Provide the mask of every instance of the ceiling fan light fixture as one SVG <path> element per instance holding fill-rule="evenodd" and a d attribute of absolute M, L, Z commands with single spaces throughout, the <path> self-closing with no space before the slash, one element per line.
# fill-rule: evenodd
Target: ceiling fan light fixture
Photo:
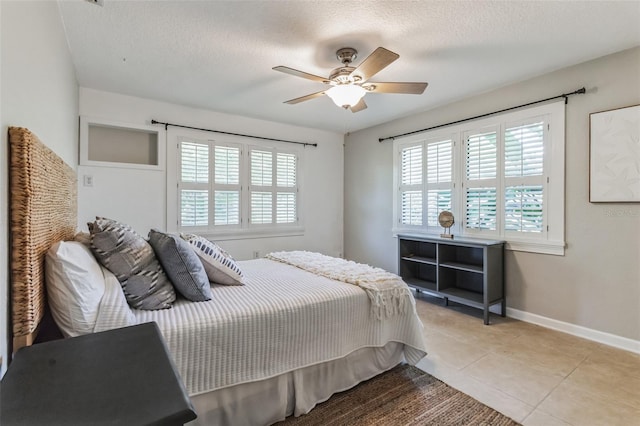
<path fill-rule="evenodd" d="M 367 91 L 362 86 L 351 84 L 343 84 L 334 86 L 325 92 L 333 101 L 338 106 L 343 108 L 352 107 L 358 104 Z"/>
<path fill-rule="evenodd" d="M 353 114 L 365 110 L 367 106 L 363 98 L 367 92 L 379 94 L 393 93 L 404 94 L 422 94 L 429 83 L 424 82 L 371 82 L 370 78 L 399 58 L 399 55 L 382 47 L 378 48 L 356 67 L 350 66 L 358 53 L 355 49 L 346 47 L 338 50 L 336 54 L 343 66 L 331 70 L 328 78 L 308 73 L 284 66 L 276 66 L 273 70 L 332 86 L 330 88 L 283 102 L 292 105 L 327 95 L 331 98 L 334 103 L 341 108 L 350 109 Z"/>

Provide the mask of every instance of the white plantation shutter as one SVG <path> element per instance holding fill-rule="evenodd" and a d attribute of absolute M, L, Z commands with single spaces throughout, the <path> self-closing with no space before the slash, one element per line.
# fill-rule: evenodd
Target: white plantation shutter
<path fill-rule="evenodd" d="M 179 163 L 180 165 L 178 187 L 179 197 L 179 222 L 181 227 L 206 227 L 209 223 L 209 157 L 210 147 L 207 142 L 181 141 L 179 144 Z"/>
<path fill-rule="evenodd" d="M 423 149 L 422 144 L 408 147 L 402 149 L 401 160 L 401 185 L 418 185 L 422 184 L 423 166 L 422 167 L 423 161 L 422 155 Z"/>
<path fill-rule="evenodd" d="M 445 140 L 436 142 L 428 143 L 427 148 L 427 181 L 429 184 L 444 183 L 450 183 L 452 180 L 452 140 Z"/>
<path fill-rule="evenodd" d="M 239 191 L 232 191 L 216 190 L 214 193 L 214 225 L 235 225 L 239 224 L 240 218 L 240 195 Z"/>
<path fill-rule="evenodd" d="M 273 197 L 273 192 L 267 192 L 251 191 L 250 199 L 251 213 L 251 224 L 268 224 L 272 223 Z"/>
<path fill-rule="evenodd" d="M 209 133 L 194 131 L 170 136 L 175 143 L 167 144 L 167 226 L 169 231 L 197 233 L 208 237 L 243 238 L 277 235 L 297 235 L 303 231 L 300 208 L 300 167 L 302 159 L 300 152 L 288 144 L 276 143 L 269 147 L 244 137 L 226 136 L 211 141 Z"/>
<path fill-rule="evenodd" d="M 497 131 L 491 131 L 491 132 L 472 134 L 466 138 L 466 177 L 468 181 L 474 180 L 495 179 L 497 168 Z"/>
<path fill-rule="evenodd" d="M 276 155 L 276 183 L 277 187 L 276 198 L 276 223 L 281 224 L 289 224 L 297 222 L 297 158 L 295 154 L 278 152 Z"/>
<path fill-rule="evenodd" d="M 264 150 L 255 148 L 250 150 L 250 221 L 252 225 L 279 224 L 292 224 L 297 223 L 297 155 L 290 153 Z"/>
<path fill-rule="evenodd" d="M 535 123 L 518 125 L 513 127 L 507 127 L 505 131 L 505 177 L 541 176 L 543 174 L 544 152 L 544 122 L 540 121 Z"/>
<path fill-rule="evenodd" d="M 208 183 L 209 169 L 209 145 L 205 143 L 188 142 L 184 141 L 181 145 L 181 182 Z"/>
<path fill-rule="evenodd" d="M 250 157 L 251 185 L 256 186 L 271 186 L 273 177 L 273 154 L 267 151 L 251 150 L 250 153 Z"/>
<path fill-rule="evenodd" d="M 289 223 L 293 223 L 297 221 L 296 197 L 296 193 L 286 193 L 279 192 L 277 195 L 276 205 L 277 205 L 276 219 L 276 223 L 280 224 Z"/>
<path fill-rule="evenodd" d="M 253 149 L 250 152 L 250 224 L 268 224 L 272 223 L 273 209 L 273 193 L 271 190 L 273 179 L 273 153 L 269 151 L 265 151 Z"/>
<path fill-rule="evenodd" d="M 180 210 L 181 226 L 186 227 L 199 227 L 208 225 L 208 190 L 186 190 L 184 189 L 180 191 Z"/>
<path fill-rule="evenodd" d="M 294 154 L 282 153 L 277 153 L 276 157 L 277 159 L 277 187 L 288 187 L 293 188 L 296 184 L 296 157 Z"/>
<path fill-rule="evenodd" d="M 423 147 L 422 143 L 401 147 L 400 152 L 400 184 L 399 188 L 400 196 L 400 211 L 399 220 L 401 225 L 411 225 L 420 226 L 423 222 L 423 199 L 422 195 L 423 187 Z"/>
<path fill-rule="evenodd" d="M 401 192 L 401 223 L 405 225 L 422 225 L 422 213 L 423 209 L 422 200 L 422 191 L 405 191 L 407 190 Z"/>
<path fill-rule="evenodd" d="M 496 218 L 497 192 L 495 187 L 489 187 L 487 188 L 468 188 L 466 191 L 466 205 L 465 226 L 467 229 L 490 230 L 497 230 Z"/>
<path fill-rule="evenodd" d="M 565 139 L 565 104 L 560 101 L 553 103 L 456 124 L 394 141 L 394 183 L 398 192 L 394 192 L 394 232 L 412 232 L 441 233 L 442 229 L 437 221 L 439 212 L 450 210 L 456 218 L 456 232 L 464 236 L 507 240 L 507 249 L 564 255 Z"/>
<path fill-rule="evenodd" d="M 468 132 L 465 136 L 465 177 L 463 185 L 465 189 L 465 204 L 464 227 L 468 230 L 476 230 L 495 231 L 497 227 L 497 190 L 498 182 L 497 178 L 498 162 L 497 156 L 498 148 L 498 132 L 494 130 L 479 132 Z"/>
<path fill-rule="evenodd" d="M 506 127 L 504 135 L 504 165 L 505 183 L 504 206 L 504 231 L 511 231 L 531 233 L 542 233 L 544 229 L 544 161 L 545 124 L 543 120 L 534 120 L 536 121 L 513 124 Z"/>
<path fill-rule="evenodd" d="M 453 142 L 451 139 L 441 140 L 427 142 L 426 170 L 427 184 L 427 203 L 426 207 L 428 227 L 439 227 L 438 217 L 440 213 L 445 210 L 450 211 L 452 207 L 453 167 Z"/>
<path fill-rule="evenodd" d="M 439 227 L 438 217 L 441 211 L 452 211 L 451 202 L 452 193 L 451 189 L 445 189 L 443 190 L 427 190 L 427 222 L 429 227 Z"/>
<path fill-rule="evenodd" d="M 510 231 L 528 232 L 539 233 L 543 231 L 543 185 L 537 186 L 522 186 L 506 187 L 505 192 L 505 230 Z"/>
<path fill-rule="evenodd" d="M 178 183 L 179 191 L 179 227 L 197 227 L 206 229 L 212 226 L 239 226 L 241 214 L 240 193 L 240 174 L 241 150 L 239 146 L 217 145 L 209 141 L 184 141 L 179 143 L 179 173 L 180 179 Z"/>
<path fill-rule="evenodd" d="M 216 145 L 214 151 L 215 161 L 214 159 L 215 182 L 217 184 L 225 184 L 236 185 L 240 183 L 240 147 L 222 146 Z"/>
<path fill-rule="evenodd" d="M 214 197 L 214 216 L 213 220 L 214 226 L 238 226 L 240 223 L 241 212 L 240 195 L 241 191 L 240 182 L 241 147 L 232 145 L 220 145 L 216 144 L 214 147 L 214 159 L 213 163 L 214 175 L 213 189 Z"/>

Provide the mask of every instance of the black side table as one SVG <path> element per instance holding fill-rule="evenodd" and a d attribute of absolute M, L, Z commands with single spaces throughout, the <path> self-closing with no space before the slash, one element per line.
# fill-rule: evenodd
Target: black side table
<path fill-rule="evenodd" d="M 196 414 L 163 340 L 156 323 L 152 322 L 68 339 L 38 344 L 20 349 L 16 354 L 1 382 L 0 397 L 0 423 L 5 426 L 12 425 L 181 425 L 196 418 Z"/>

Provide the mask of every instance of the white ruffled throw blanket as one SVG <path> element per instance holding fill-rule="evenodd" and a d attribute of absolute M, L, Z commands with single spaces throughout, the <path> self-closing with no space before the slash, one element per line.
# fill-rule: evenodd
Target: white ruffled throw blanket
<path fill-rule="evenodd" d="M 406 313 L 408 307 L 415 311 L 415 302 L 408 286 L 399 276 L 381 269 L 368 265 L 307 251 L 291 251 L 287 252 L 275 252 L 265 255 L 266 258 L 291 265 L 324 277 L 356 285 L 362 288 L 367 294 L 371 301 L 372 307 L 372 315 L 378 319 Z"/>

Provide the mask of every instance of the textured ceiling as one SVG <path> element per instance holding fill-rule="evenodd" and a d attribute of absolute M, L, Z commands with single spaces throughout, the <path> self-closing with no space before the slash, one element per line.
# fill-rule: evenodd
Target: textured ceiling
<path fill-rule="evenodd" d="M 640 2 L 560 1 L 457 2 L 453 1 L 138 1 L 104 0 L 103 8 L 82 0 L 59 0 L 60 9 L 79 82 L 81 86 L 246 116 L 345 133 L 368 127 L 617 51 L 640 45 Z M 399 54 L 400 58 L 375 76 L 372 81 L 427 81 L 430 85 L 422 95 L 366 94 L 367 109 L 355 114 L 337 107 L 326 96 L 295 105 L 286 105 L 283 101 L 323 90 L 325 85 L 274 71 L 272 67 L 282 65 L 323 76 L 340 64 L 335 57 L 336 49 L 349 46 L 360 51 L 356 65 L 377 47 L 382 46 Z"/>

